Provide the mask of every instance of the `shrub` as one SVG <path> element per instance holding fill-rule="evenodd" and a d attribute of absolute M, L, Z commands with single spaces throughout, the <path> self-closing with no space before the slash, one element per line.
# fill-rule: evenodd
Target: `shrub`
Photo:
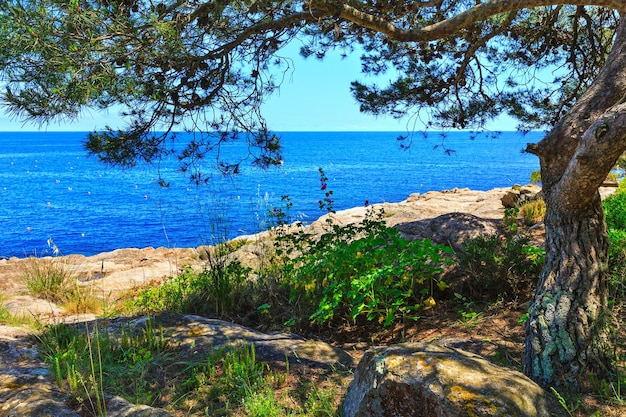
<path fill-rule="evenodd" d="M 626 229 L 626 192 L 618 190 L 619 191 L 605 198 L 602 204 L 604 210 L 607 226 L 610 229 Z"/>
<path fill-rule="evenodd" d="M 612 299 L 618 299 L 622 300 L 626 295 L 626 230 L 616 229 L 608 229 L 609 244 L 609 288 Z"/>
<path fill-rule="evenodd" d="M 30 257 L 24 261 L 20 274 L 22 280 L 30 293 L 36 297 L 55 302 L 63 301 L 67 300 L 70 289 L 74 286 L 76 279 L 76 275 L 65 261 L 61 258 L 56 258 L 52 257 L 42 258 Z"/>
<path fill-rule="evenodd" d="M 531 172 L 530 177 L 530 181 L 533 183 L 540 183 L 541 181 L 541 172 L 540 170 L 536 170 L 536 171 Z"/>
<path fill-rule="evenodd" d="M 464 291 L 468 292 L 468 297 L 474 300 L 492 301 L 498 298 L 506 300 L 530 299 L 532 296 L 543 267 L 545 251 L 531 244 L 530 237 L 523 234 L 514 233 L 503 237 L 496 235 L 482 235 L 465 242 L 461 250 L 457 251 L 457 256 L 460 268 L 466 276 Z"/>
<path fill-rule="evenodd" d="M 542 198 L 538 198 L 531 201 L 528 201 L 522 204 L 520 208 L 520 213 L 522 217 L 523 223 L 527 226 L 531 226 L 535 224 L 543 221 L 545 214 L 546 210 L 546 206 L 544 201 Z"/>
<path fill-rule="evenodd" d="M 162 285 L 140 290 L 134 303 L 134 308 L 143 313 L 155 313 L 165 311 L 170 311 L 188 314 L 215 315 L 223 315 L 232 311 L 236 306 L 236 301 L 242 289 L 243 284 L 251 270 L 242 266 L 239 261 L 233 260 L 226 263 L 216 263 L 198 273 L 188 266 L 184 267 L 178 276 L 169 278 Z"/>
<path fill-rule="evenodd" d="M 295 258 L 285 260 L 286 282 L 291 290 L 291 302 L 297 303 L 310 319 L 319 324 L 348 319 L 355 320 L 360 317 L 388 326 L 397 319 L 408 316 L 416 317 L 420 308 L 427 304 L 432 306 L 435 287 L 442 290 L 448 286 L 439 278 L 451 249 L 443 245 L 435 245 L 429 240 L 409 242 L 398 236 L 397 230 L 386 227 L 381 220 L 383 213 L 370 210 L 362 223 L 340 227 L 336 225 L 311 242 L 311 236 L 299 235 L 289 235 L 285 238 L 295 247 L 294 251 L 284 250 L 285 241 L 281 242 L 283 253 L 299 253 Z"/>

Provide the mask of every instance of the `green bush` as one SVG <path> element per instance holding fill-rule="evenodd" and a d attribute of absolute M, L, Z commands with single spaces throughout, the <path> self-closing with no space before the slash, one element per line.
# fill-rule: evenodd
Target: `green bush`
<path fill-rule="evenodd" d="M 546 210 L 546 206 L 543 198 L 537 198 L 537 199 L 523 203 L 520 209 L 520 213 L 525 226 L 531 226 L 537 223 L 542 222 L 545 216 Z"/>
<path fill-rule="evenodd" d="M 300 253 L 295 258 L 286 261 L 286 282 L 291 291 L 291 301 L 298 304 L 311 320 L 319 324 L 348 319 L 356 320 L 360 317 L 388 326 L 396 320 L 407 316 L 416 317 L 420 308 L 433 305 L 435 288 L 443 290 L 448 286 L 439 279 L 444 264 L 449 261 L 450 248 L 443 245 L 435 245 L 429 240 L 409 242 L 398 236 L 397 230 L 386 227 L 381 220 L 382 212 L 376 214 L 372 210 L 362 223 L 340 227 L 332 224 L 332 229 L 310 244 L 311 236 L 286 236 L 294 247 L 284 253 Z"/>
<path fill-rule="evenodd" d="M 51 257 L 43 258 L 30 257 L 24 262 L 20 272 L 20 275 L 30 294 L 36 297 L 55 302 L 59 302 L 66 301 L 76 280 L 76 275 L 64 258 Z"/>
<path fill-rule="evenodd" d="M 607 226 L 610 229 L 622 229 L 626 230 L 626 192 L 622 191 L 619 191 L 607 197 L 602 203 L 605 215 Z"/>
<path fill-rule="evenodd" d="M 179 275 L 175 277 L 171 277 L 158 287 L 151 287 L 140 291 L 134 303 L 135 310 L 142 313 L 154 313 L 169 311 L 189 314 L 212 315 L 223 315 L 233 311 L 236 307 L 238 298 L 243 290 L 245 282 L 251 270 L 242 266 L 239 261 L 234 260 L 223 264 L 215 264 L 198 273 L 194 272 L 190 267 L 184 267 Z"/>
<path fill-rule="evenodd" d="M 530 177 L 530 181 L 533 183 L 540 183 L 541 181 L 541 172 L 540 170 L 536 170 L 536 171 L 531 172 Z"/>
<path fill-rule="evenodd" d="M 461 250 L 457 251 L 457 257 L 461 270 L 466 277 L 462 291 L 472 300 L 494 301 L 499 298 L 509 301 L 531 299 L 543 267 L 545 251 L 531 244 L 530 237 L 520 233 L 513 233 L 502 237 L 498 235 L 482 235 L 465 242 Z"/>
<path fill-rule="evenodd" d="M 609 249 L 609 288 L 612 299 L 624 299 L 626 295 L 626 230 L 616 229 L 608 229 L 608 235 L 610 244 Z"/>

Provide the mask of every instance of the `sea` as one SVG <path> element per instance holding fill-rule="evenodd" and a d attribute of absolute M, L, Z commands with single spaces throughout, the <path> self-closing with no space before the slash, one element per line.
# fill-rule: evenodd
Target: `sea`
<path fill-rule="evenodd" d="M 318 207 L 326 191 L 332 191 L 333 209 L 340 210 L 374 203 L 403 201 L 411 194 L 460 188 L 483 190 L 529 183 L 530 173 L 540 168 L 537 157 L 523 152 L 527 143 L 541 140 L 543 132 L 504 132 L 484 134 L 465 132 L 434 132 L 413 135 L 408 150 L 397 139 L 403 132 L 279 132 L 283 147 L 283 164 L 264 170 L 243 162 L 239 175 L 225 177 L 217 174 L 209 162 L 212 156 L 207 156 L 203 169 L 212 174 L 207 184 L 196 185 L 187 174 L 180 172 L 176 158 L 165 159 L 156 165 L 139 165 L 131 169 L 111 168 L 88 156 L 83 146 L 87 132 L 0 132 L 0 258 L 75 254 L 92 255 L 121 248 L 165 247 L 173 248 L 196 247 L 262 231 L 272 224 L 271 212 L 278 208 L 293 221 L 311 222 L 327 212 Z M 237 155 L 246 150 L 246 144 L 236 142 L 222 151 L 222 155 Z M 321 190 L 319 167 L 328 178 L 326 190 Z M 182 133 L 178 140 L 189 140 Z M 288 200 L 294 205 L 289 208 L 285 205 Z"/>

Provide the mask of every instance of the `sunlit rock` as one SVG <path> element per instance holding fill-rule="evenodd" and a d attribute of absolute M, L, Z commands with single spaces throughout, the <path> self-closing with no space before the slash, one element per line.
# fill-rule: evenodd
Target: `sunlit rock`
<path fill-rule="evenodd" d="M 519 372 L 497 366 L 476 355 L 457 349 L 423 343 L 408 343 L 387 347 L 373 348 L 366 352 L 356 370 L 354 379 L 348 390 L 343 407 L 344 417 L 391 417 L 408 416 L 431 417 L 559 417 L 565 415 L 552 396 Z"/>

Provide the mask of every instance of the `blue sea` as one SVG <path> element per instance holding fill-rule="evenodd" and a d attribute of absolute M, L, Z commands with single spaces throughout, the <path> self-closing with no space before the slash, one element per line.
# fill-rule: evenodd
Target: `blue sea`
<path fill-rule="evenodd" d="M 93 254 L 129 247 L 193 247 L 264 230 L 268 224 L 268 212 L 275 207 L 282 207 L 281 196 L 288 195 L 294 206 L 287 212 L 292 219 L 310 223 L 323 214 L 317 202 L 325 196 L 320 189 L 319 167 L 323 168 L 328 178 L 328 190 L 333 190 L 334 208 L 339 210 L 371 203 L 402 201 L 414 193 L 465 187 L 482 190 L 528 183 L 531 172 L 540 168 L 536 157 L 522 152 L 528 142 L 536 142 L 544 135 L 538 131 L 529 133 L 505 132 L 495 137 L 460 132 L 446 133 L 444 145 L 455 152 L 445 152 L 441 146 L 442 136 L 437 133 L 414 137 L 409 150 L 400 149 L 395 132 L 288 132 L 280 134 L 284 150 L 284 165 L 264 170 L 244 164 L 240 174 L 233 177 L 214 175 L 209 184 L 198 186 L 191 183 L 186 175 L 178 172 L 176 160 L 164 160 L 157 166 L 146 165 L 126 170 L 107 167 L 87 155 L 82 146 L 86 132 L 2 132 L 0 140 L 0 257 L 49 256 L 55 246 L 62 254 Z M 231 145 L 224 152 L 242 152 L 245 143 Z M 158 185 L 160 176 L 170 183 L 169 188 Z"/>

